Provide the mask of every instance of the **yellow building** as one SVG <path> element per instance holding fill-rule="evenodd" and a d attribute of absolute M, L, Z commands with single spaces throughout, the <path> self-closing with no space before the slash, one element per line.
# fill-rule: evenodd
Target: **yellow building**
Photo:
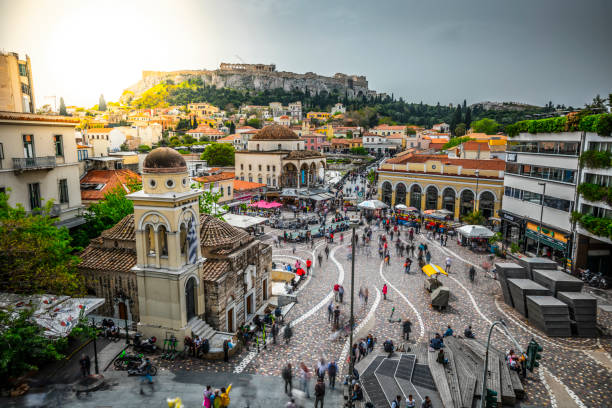
<path fill-rule="evenodd" d="M 26 55 L 26 60 L 19 59 L 18 53 L 6 53 L 0 52 L 0 111 L 31 113 L 35 113 L 35 104 L 30 57 Z"/>
<path fill-rule="evenodd" d="M 329 119 L 330 117 L 330 113 L 326 112 L 316 112 L 312 111 L 307 113 L 307 119 L 310 120 L 315 119 L 321 121 L 325 121 Z"/>
<path fill-rule="evenodd" d="M 497 217 L 503 194 L 503 185 L 505 162 L 499 159 L 483 160 L 451 158 L 445 155 L 422 155 L 406 153 L 387 160 L 378 168 L 378 199 L 390 205 L 403 204 L 423 210 L 444 209 L 452 212 L 455 219 L 473 212 L 477 207 L 486 218 Z"/>
<path fill-rule="evenodd" d="M 221 194 L 217 202 L 221 204 L 228 202 L 231 202 L 234 198 L 233 193 L 234 187 L 233 189 L 235 174 L 232 172 L 222 172 L 208 176 L 199 177 L 192 179 L 200 184 L 199 188 L 205 191 L 210 191 L 215 194 Z"/>
<path fill-rule="evenodd" d="M 213 116 L 219 113 L 220 109 L 217 107 L 207 103 L 194 103 L 188 105 L 188 110 L 195 114 L 198 118 L 202 117 L 206 117 Z"/>

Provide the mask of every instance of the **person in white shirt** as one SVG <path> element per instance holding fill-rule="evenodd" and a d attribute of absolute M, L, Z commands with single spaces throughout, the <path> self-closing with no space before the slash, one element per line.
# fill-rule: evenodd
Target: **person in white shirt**
<path fill-rule="evenodd" d="M 451 259 L 452 258 L 448 257 L 446 259 L 446 272 L 449 273 L 450 271 L 451 263 Z"/>

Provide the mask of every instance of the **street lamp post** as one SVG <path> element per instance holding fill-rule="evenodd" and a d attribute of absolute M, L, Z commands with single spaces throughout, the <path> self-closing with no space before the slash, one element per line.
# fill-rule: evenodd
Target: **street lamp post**
<path fill-rule="evenodd" d="M 539 181 L 538 185 L 541 185 L 543 188 L 540 205 L 541 205 L 540 220 L 539 225 L 539 229 L 538 234 L 542 234 L 543 211 L 544 203 L 544 199 L 546 187 L 546 183 L 540 182 Z M 538 235 L 537 245 L 536 256 L 539 256 L 540 242 L 540 236 Z"/>
<path fill-rule="evenodd" d="M 91 327 L 93 330 L 93 339 L 94 357 L 95 373 L 99 375 L 99 368 L 97 352 L 97 335 L 98 335 L 94 320 L 93 322 L 92 320 Z"/>
<path fill-rule="evenodd" d="M 478 198 L 479 186 L 479 169 L 477 169 L 475 170 L 476 180 L 476 190 L 475 203 L 475 207 L 474 211 L 478 211 L 479 209 L 479 202 Z"/>
<path fill-rule="evenodd" d="M 349 375 L 348 387 L 349 407 L 353 408 L 353 403 L 350 394 L 351 386 L 353 378 L 354 368 L 355 363 L 353 353 L 352 353 L 354 329 L 354 277 L 355 257 L 356 235 L 356 229 L 358 225 L 357 223 L 351 223 L 352 232 L 351 245 L 351 288 L 350 311 L 350 317 L 349 321 L 350 327 L 349 350 L 350 361 L 349 366 Z"/>

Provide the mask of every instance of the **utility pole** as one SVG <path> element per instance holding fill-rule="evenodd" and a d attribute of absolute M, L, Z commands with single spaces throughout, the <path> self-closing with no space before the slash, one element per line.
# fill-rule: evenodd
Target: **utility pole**
<path fill-rule="evenodd" d="M 350 394 L 353 377 L 355 363 L 352 351 L 353 344 L 354 326 L 354 277 L 355 255 L 356 236 L 355 233 L 356 227 L 359 225 L 356 223 L 351 223 L 352 230 L 351 247 L 351 292 L 350 315 L 350 329 L 349 352 L 350 359 L 349 368 L 349 379 L 348 383 L 349 399 L 348 398 L 350 408 L 354 407 Z"/>

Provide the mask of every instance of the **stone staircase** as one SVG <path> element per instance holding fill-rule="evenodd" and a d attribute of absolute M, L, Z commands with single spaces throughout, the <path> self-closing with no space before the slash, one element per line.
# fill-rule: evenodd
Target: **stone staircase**
<path fill-rule="evenodd" d="M 209 339 L 209 342 L 216 332 L 213 328 L 209 326 L 206 322 L 197 317 L 190 319 L 188 325 L 192 332 L 192 337 L 198 336 L 202 339 Z"/>

